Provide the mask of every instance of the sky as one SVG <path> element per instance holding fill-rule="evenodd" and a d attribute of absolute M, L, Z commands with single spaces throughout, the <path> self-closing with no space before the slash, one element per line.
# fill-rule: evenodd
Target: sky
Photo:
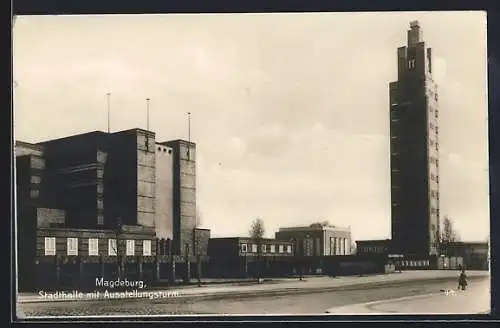
<path fill-rule="evenodd" d="M 246 236 L 255 217 L 263 218 L 267 236 L 272 237 L 279 227 L 301 225 L 327 220 L 337 226 L 350 227 L 355 240 L 390 238 L 389 82 L 396 80 L 397 47 L 405 45 L 410 20 L 419 20 L 427 46 L 433 48 L 433 76 L 439 87 L 441 212 L 453 220 L 463 241 L 485 241 L 489 234 L 489 211 L 487 131 L 486 14 L 481 12 L 352 13 L 177 15 L 21 16 L 16 20 L 13 34 L 15 94 L 15 138 L 27 142 L 35 142 L 107 128 L 106 93 L 111 92 L 111 131 L 146 127 L 146 98 L 150 98 L 150 126 L 159 141 L 188 137 L 187 112 L 191 112 L 191 140 L 197 143 L 197 201 L 203 225 L 212 230 L 212 236 Z"/>

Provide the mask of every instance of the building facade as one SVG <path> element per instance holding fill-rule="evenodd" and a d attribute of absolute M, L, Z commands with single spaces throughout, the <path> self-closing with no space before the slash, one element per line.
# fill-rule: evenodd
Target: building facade
<path fill-rule="evenodd" d="M 180 140 L 164 143 L 157 143 L 153 132 L 137 129 L 113 133 L 107 133 L 98 131 L 32 144 L 16 141 L 17 218 L 19 278 L 20 286 L 30 286 L 44 263 L 53 265 L 58 277 L 62 277 L 59 265 L 77 262 L 87 267 L 104 255 L 101 263 L 123 261 L 123 266 L 133 265 L 125 272 L 144 272 L 142 263 L 157 262 L 169 262 L 175 272 L 175 261 L 182 261 L 189 276 L 189 263 L 206 257 L 210 230 L 200 229 L 196 234 L 195 161 L 195 144 Z M 118 249 L 123 248 L 123 257 L 108 254 L 103 250 L 111 245 Z M 85 253 L 90 247 L 101 250 L 94 256 Z M 180 154 L 189 148 L 184 145 L 190 145 L 191 154 Z M 166 244 L 170 245 L 168 252 L 160 252 Z M 73 278 L 80 277 L 78 269 Z M 196 252 L 199 259 L 193 259 Z M 67 245 L 67 250 L 60 247 Z"/>
<path fill-rule="evenodd" d="M 386 239 L 384 240 L 364 240 L 356 241 L 356 254 L 390 254 L 391 239 Z"/>
<path fill-rule="evenodd" d="M 297 255 L 304 256 L 324 256 L 347 255 L 351 255 L 351 233 L 349 228 L 343 228 L 319 223 L 318 223 L 307 226 L 295 227 L 287 227 L 279 228 L 279 231 L 275 233 L 276 240 L 292 242 L 296 248 Z"/>
<path fill-rule="evenodd" d="M 437 255 L 437 238 L 439 231 L 439 134 L 438 120 L 439 116 L 437 87 L 432 78 L 432 53 L 430 48 L 426 48 L 419 22 L 413 21 L 410 26 L 407 45 L 397 49 L 398 80 L 390 83 L 390 145 L 391 177 L 391 227 L 394 252 L 414 256 L 422 256 Z"/>
<path fill-rule="evenodd" d="M 462 258 L 462 264 L 466 269 L 475 270 L 489 270 L 490 261 L 489 254 L 489 244 L 486 242 L 453 242 L 448 244 L 444 252 L 446 256 L 451 258 L 456 257 Z"/>
<path fill-rule="evenodd" d="M 225 238 L 210 238 L 208 246 L 208 256 L 210 260 L 209 271 L 211 276 L 216 277 L 246 277 L 257 276 L 259 272 L 264 276 L 280 276 L 293 273 L 294 265 L 294 244 L 290 241 L 284 241 L 272 239 L 264 239 L 257 241 L 247 237 L 229 237 Z"/>
<path fill-rule="evenodd" d="M 196 146 L 194 143 L 182 140 L 175 140 L 159 144 L 169 147 L 172 151 L 173 155 L 173 165 L 172 169 L 173 173 L 172 196 L 173 203 L 172 220 L 173 235 L 176 236 L 173 240 L 173 253 L 190 256 L 194 255 L 194 248 L 192 242 L 194 237 L 193 234 L 197 223 L 196 192 Z"/>

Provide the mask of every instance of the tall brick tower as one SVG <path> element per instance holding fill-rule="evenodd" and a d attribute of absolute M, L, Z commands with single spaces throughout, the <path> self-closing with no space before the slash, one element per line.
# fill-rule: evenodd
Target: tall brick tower
<path fill-rule="evenodd" d="M 390 83 L 390 136 L 391 180 L 391 223 L 393 251 L 410 256 L 427 256 L 437 254 L 437 237 L 439 233 L 439 162 L 438 97 L 437 86 L 432 79 L 432 50 L 426 47 L 418 21 L 412 21 L 408 33 L 407 45 L 397 49 L 398 80 Z"/>

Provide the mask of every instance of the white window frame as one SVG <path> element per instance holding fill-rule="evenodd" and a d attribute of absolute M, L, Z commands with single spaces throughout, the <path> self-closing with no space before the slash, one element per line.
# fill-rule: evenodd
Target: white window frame
<path fill-rule="evenodd" d="M 242 253 L 247 253 L 247 245 L 246 243 L 242 243 L 240 248 Z"/>
<path fill-rule="evenodd" d="M 151 256 L 152 253 L 151 248 L 151 240 L 143 240 L 143 256 Z"/>
<path fill-rule="evenodd" d="M 416 60 L 414 59 L 410 59 L 408 62 L 408 67 L 410 70 L 415 68 L 416 62 Z"/>
<path fill-rule="evenodd" d="M 274 244 L 271 244 L 270 247 L 270 251 L 271 253 L 275 253 L 276 252 L 276 248 Z"/>
<path fill-rule="evenodd" d="M 99 254 L 99 239 L 97 238 L 89 238 L 88 241 L 88 255 L 91 256 L 98 256 Z"/>
<path fill-rule="evenodd" d="M 44 250 L 45 256 L 55 256 L 56 254 L 56 238 L 54 237 L 45 237 L 44 242 Z"/>
<path fill-rule="evenodd" d="M 70 237 L 68 237 L 67 240 L 67 255 L 72 256 L 77 256 L 78 254 L 78 238 Z"/>
<path fill-rule="evenodd" d="M 286 250 L 288 254 L 291 254 L 292 252 L 292 245 L 287 245 L 287 246 Z"/>
<path fill-rule="evenodd" d="M 135 254 L 135 240 L 126 240 L 126 256 L 134 256 Z"/>
<path fill-rule="evenodd" d="M 256 244 L 252 244 L 252 253 L 257 253 L 258 251 L 258 245 Z"/>
<path fill-rule="evenodd" d="M 280 244 L 279 246 L 278 244 L 278 252 L 280 253 L 284 253 L 285 250 L 284 245 Z"/>
<path fill-rule="evenodd" d="M 108 256 L 117 256 L 117 239 L 108 239 Z"/>

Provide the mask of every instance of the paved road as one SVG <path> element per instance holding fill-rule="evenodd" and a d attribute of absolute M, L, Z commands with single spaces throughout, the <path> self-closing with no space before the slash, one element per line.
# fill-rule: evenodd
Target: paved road
<path fill-rule="evenodd" d="M 490 283 L 489 279 L 482 279 L 474 281 L 464 292 L 453 288 L 437 293 L 414 296 L 407 296 L 400 298 L 350 305 L 328 309 L 328 312 L 332 314 L 398 314 L 411 314 L 416 315 L 421 314 L 432 315 L 461 314 L 489 314 L 491 309 Z"/>
<path fill-rule="evenodd" d="M 165 315 L 188 314 L 240 314 L 244 315 L 259 314 L 321 314 L 330 308 L 381 300 L 436 293 L 443 289 L 452 289 L 456 287 L 456 277 L 448 280 L 418 282 L 420 281 L 397 281 L 391 285 L 366 287 L 358 290 L 317 291 L 305 294 L 301 294 L 277 296 L 264 296 L 257 294 L 251 296 L 237 297 L 230 299 L 183 298 L 167 298 L 151 300 L 147 299 L 135 299 L 75 302 L 62 302 L 28 303 L 20 304 L 21 313 L 27 316 L 75 316 L 98 315 Z M 471 285 L 485 281 L 489 282 L 489 277 L 477 277 L 471 280 Z"/>

